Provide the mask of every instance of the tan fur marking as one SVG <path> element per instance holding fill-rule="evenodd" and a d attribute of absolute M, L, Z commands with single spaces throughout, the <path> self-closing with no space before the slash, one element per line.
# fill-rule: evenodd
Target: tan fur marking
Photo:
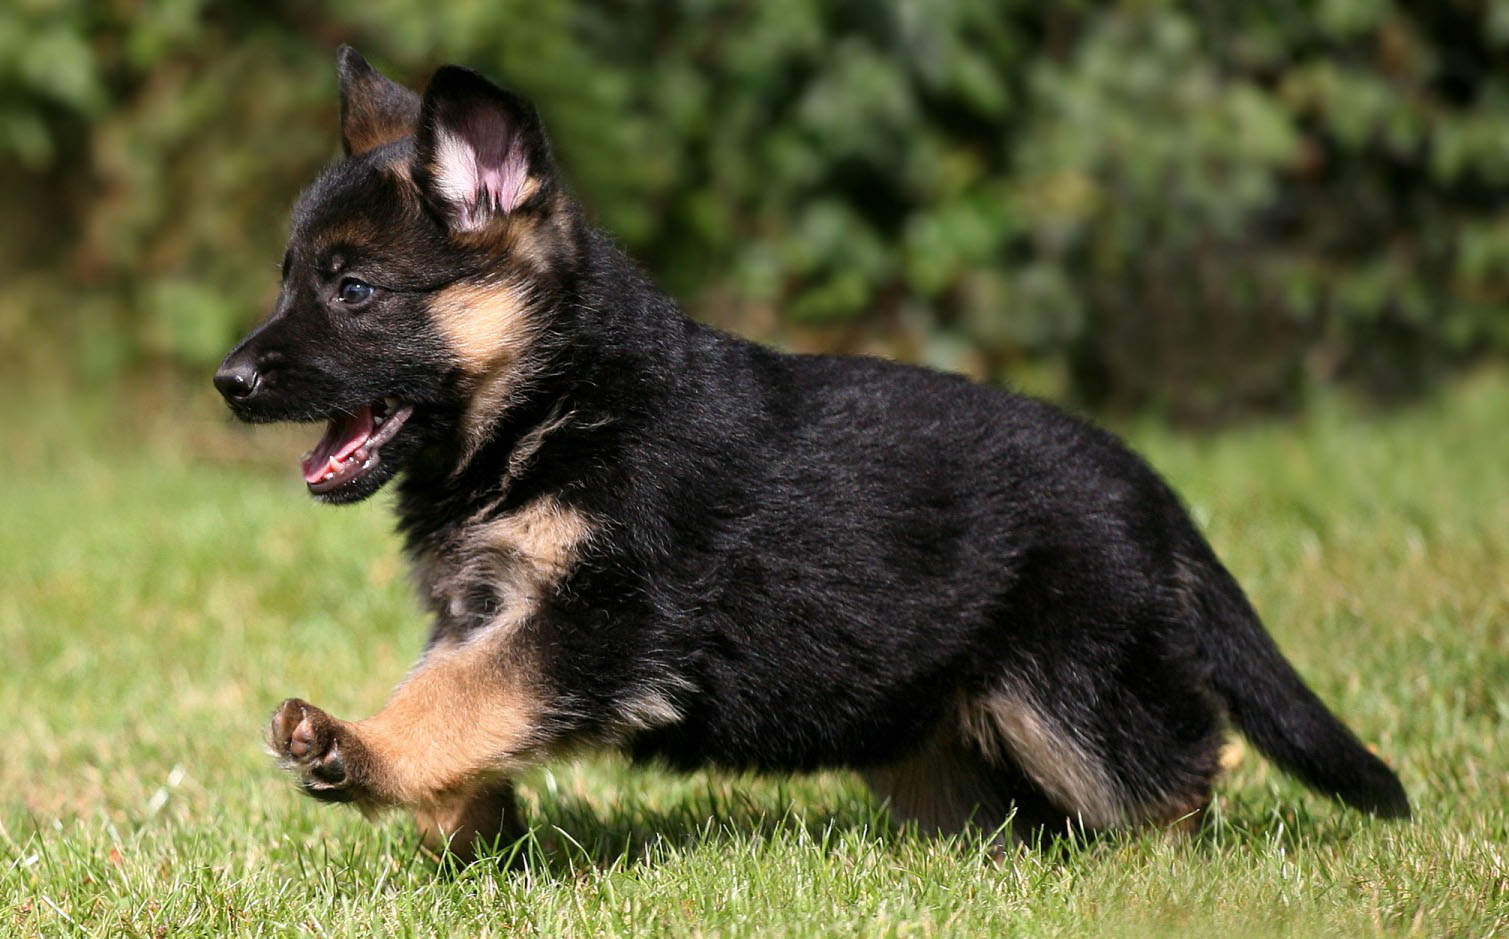
<path fill-rule="evenodd" d="M 317 242 L 321 247 L 350 248 L 358 250 L 379 240 L 377 231 L 364 219 L 345 219 L 317 233 Z"/>
<path fill-rule="evenodd" d="M 504 843 L 523 834 L 523 826 L 519 817 L 511 783 L 504 783 L 484 788 L 415 812 L 415 821 L 422 842 L 428 850 L 440 855 L 448 852 L 465 864 L 475 859 L 479 849 L 491 849 L 495 843 Z"/>
<path fill-rule="evenodd" d="M 379 712 L 350 726 L 371 759 L 372 793 L 380 802 L 428 809 L 467 795 L 526 765 L 539 742 L 534 735 L 542 705 L 538 692 L 530 686 L 531 669 L 513 660 L 499 642 L 483 641 L 459 646 L 432 648 Z"/>
<path fill-rule="evenodd" d="M 644 731 L 673 725 L 681 721 L 683 715 L 665 688 L 649 688 L 618 708 L 618 720 L 625 731 Z M 688 690 L 690 684 L 673 676 L 665 684 Z"/>
<path fill-rule="evenodd" d="M 431 304 L 431 317 L 467 379 L 464 391 L 470 399 L 462 424 L 468 447 L 461 464 L 465 465 L 484 440 L 494 418 L 508 399 L 528 378 L 528 353 L 538 329 L 528 314 L 527 288 L 516 282 L 482 284 L 470 283 L 449 287 L 437 293 Z"/>
<path fill-rule="evenodd" d="M 1155 825 L 1167 828 L 1173 834 L 1187 836 L 1197 833 L 1203 821 L 1205 811 L 1210 801 L 1210 794 L 1208 790 L 1169 805 L 1160 810 L 1150 821 Z"/>
<path fill-rule="evenodd" d="M 521 578 L 536 590 L 542 590 L 558 581 L 576 560 L 577 550 L 590 536 L 591 528 L 582 514 L 562 506 L 552 497 L 546 496 L 535 500 L 517 510 L 478 527 L 474 542 L 495 554 L 518 559 Z"/>
<path fill-rule="evenodd" d="M 964 734 L 975 742 L 986 756 L 1009 756 L 1050 797 L 1089 828 L 1102 829 L 1114 826 L 1126 820 L 1123 803 L 1099 764 L 1071 734 L 1059 728 L 1023 697 L 1003 692 L 970 701 L 960 710 Z"/>
<path fill-rule="evenodd" d="M 442 615 L 463 616 L 473 585 L 487 586 L 503 602 L 491 620 L 465 633 L 442 633 L 379 713 L 345 726 L 363 752 L 364 784 L 374 805 L 403 805 L 419 811 L 422 830 L 465 836 L 497 834 L 482 827 L 476 813 L 490 811 L 485 793 L 499 791 L 505 776 L 542 756 L 547 744 L 535 732 L 544 704 L 533 682 L 534 670 L 513 641 L 514 632 L 576 562 L 579 548 L 591 537 L 592 527 L 582 514 L 545 495 L 508 514 L 473 526 L 467 537 L 447 554 L 428 554 L 416 559 L 416 570 Z"/>
<path fill-rule="evenodd" d="M 413 176 L 412 163 L 409 157 L 405 155 L 399 155 L 379 166 L 379 171 L 386 175 L 398 184 L 403 193 L 417 203 L 422 199 L 422 193 Z"/>
<path fill-rule="evenodd" d="M 971 826 L 989 834 L 1004 825 L 1011 812 L 1008 801 L 994 784 L 992 769 L 980 757 L 967 754 L 955 739 L 941 732 L 927 742 L 921 750 L 894 764 L 865 771 L 862 776 L 898 822 L 914 822 L 921 833 L 953 835 Z"/>
<path fill-rule="evenodd" d="M 546 239 L 562 238 L 560 228 L 561 216 L 552 216 L 547 220 L 532 212 L 502 216 L 477 229 L 451 232 L 452 237 L 468 247 L 485 250 L 509 262 L 516 270 L 536 274 L 544 273 L 551 268 L 550 245 Z M 538 186 L 531 179 L 531 192 Z"/>
<path fill-rule="evenodd" d="M 414 129 L 407 115 L 399 115 L 374 106 L 364 95 L 353 95 L 347 99 L 347 112 L 341 129 L 353 156 L 360 155 L 385 144 L 410 135 Z"/>
<path fill-rule="evenodd" d="M 502 360 L 512 361 L 521 354 L 532 334 L 533 328 L 528 321 L 523 287 L 512 283 L 482 283 L 471 282 L 450 286 L 436 293 L 431 304 L 431 314 L 438 329 L 452 350 L 463 370 L 475 377 L 484 376 Z"/>
<path fill-rule="evenodd" d="M 591 537 L 593 527 L 583 514 L 561 505 L 554 497 L 543 496 L 506 515 L 473 525 L 462 539 L 444 554 L 424 553 L 414 558 L 416 579 L 438 614 L 457 618 L 467 613 L 466 605 L 476 586 L 483 586 L 504 602 L 496 620 L 485 628 L 490 633 L 507 632 L 526 618 L 575 563 L 580 549 Z"/>
<path fill-rule="evenodd" d="M 550 266 L 547 246 L 541 237 L 540 226 L 532 220 L 522 220 L 512 223 L 513 236 L 509 243 L 509 254 L 514 263 L 534 272 L 545 272 Z"/>

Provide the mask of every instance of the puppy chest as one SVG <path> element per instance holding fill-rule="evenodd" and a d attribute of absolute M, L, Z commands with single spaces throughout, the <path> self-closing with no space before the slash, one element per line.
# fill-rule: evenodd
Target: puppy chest
<path fill-rule="evenodd" d="M 583 515 L 547 496 L 512 511 L 478 519 L 452 533 L 420 547 L 413 555 L 415 577 L 421 596 L 437 617 L 437 631 L 462 634 L 519 624 L 536 610 L 541 601 L 556 589 L 575 565 L 592 529 Z"/>

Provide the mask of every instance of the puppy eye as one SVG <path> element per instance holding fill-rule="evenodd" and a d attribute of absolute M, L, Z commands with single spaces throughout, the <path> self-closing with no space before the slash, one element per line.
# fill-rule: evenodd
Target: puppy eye
<path fill-rule="evenodd" d="M 339 286 L 337 297 L 341 303 L 354 306 L 363 304 L 370 300 L 374 292 L 374 288 L 365 282 L 355 278 L 347 277 L 342 280 Z"/>

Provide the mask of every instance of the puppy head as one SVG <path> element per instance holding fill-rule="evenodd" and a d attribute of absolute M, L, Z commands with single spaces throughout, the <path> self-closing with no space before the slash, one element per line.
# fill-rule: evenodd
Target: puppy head
<path fill-rule="evenodd" d="M 269 316 L 228 354 L 214 378 L 234 413 L 243 420 L 325 422 L 325 432 L 302 463 L 309 491 L 324 502 L 352 502 L 369 496 L 422 451 L 447 455 L 455 462 L 469 459 L 530 380 L 549 321 L 573 261 L 572 208 L 560 186 L 545 134 L 530 103 L 467 69 L 450 65 L 437 70 L 422 97 L 377 73 L 355 51 L 343 46 L 338 58 L 344 159 L 324 171 L 295 203 L 279 298 Z"/>

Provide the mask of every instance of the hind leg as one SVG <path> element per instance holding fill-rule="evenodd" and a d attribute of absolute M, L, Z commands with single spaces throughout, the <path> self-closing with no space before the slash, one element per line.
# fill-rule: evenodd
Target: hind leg
<path fill-rule="evenodd" d="M 862 775 L 876 796 L 883 800 L 895 821 L 915 824 L 921 833 L 944 836 L 973 830 L 993 836 L 998 854 L 1006 848 L 1007 823 L 1011 840 L 1020 844 L 1038 844 L 1045 836 L 1066 831 L 1070 820 L 1019 769 L 986 758 L 959 735 L 956 728 L 942 728 L 920 749 L 891 765 L 867 770 Z"/>
<path fill-rule="evenodd" d="M 494 787 L 476 790 L 415 811 L 416 828 L 425 847 L 439 856 L 449 855 L 462 864 L 470 864 L 480 852 L 490 851 L 517 839 L 525 832 L 518 811 L 511 783 L 501 783 Z"/>
<path fill-rule="evenodd" d="M 1173 825 L 1197 816 L 1208 801 L 1225 733 L 1224 710 L 1209 691 L 1209 667 L 1191 634 L 1193 614 L 1174 585 L 1162 580 L 1168 559 L 1137 544 L 1096 542 L 1093 531 L 1084 533 L 1083 546 L 1061 544 L 1023 572 L 1018 589 L 1002 603 L 1000 632 L 995 653 L 970 686 L 959 712 L 968 738 L 985 754 L 1016 765 L 1081 827 L 1092 831 L 1140 825 Z"/>
<path fill-rule="evenodd" d="M 1094 687 L 1066 695 L 1073 679 L 1062 675 L 1051 704 L 1042 703 L 1046 695 L 1006 681 L 991 692 L 969 700 L 960 711 L 967 735 L 987 756 L 1017 765 L 1053 805 L 1062 808 L 1076 828 L 1093 831 L 1146 824 L 1194 828 L 1209 800 L 1223 734 L 1219 711 L 1198 689 L 1174 683 L 1156 690 L 1119 685 L 1112 676 L 1093 676 Z"/>

